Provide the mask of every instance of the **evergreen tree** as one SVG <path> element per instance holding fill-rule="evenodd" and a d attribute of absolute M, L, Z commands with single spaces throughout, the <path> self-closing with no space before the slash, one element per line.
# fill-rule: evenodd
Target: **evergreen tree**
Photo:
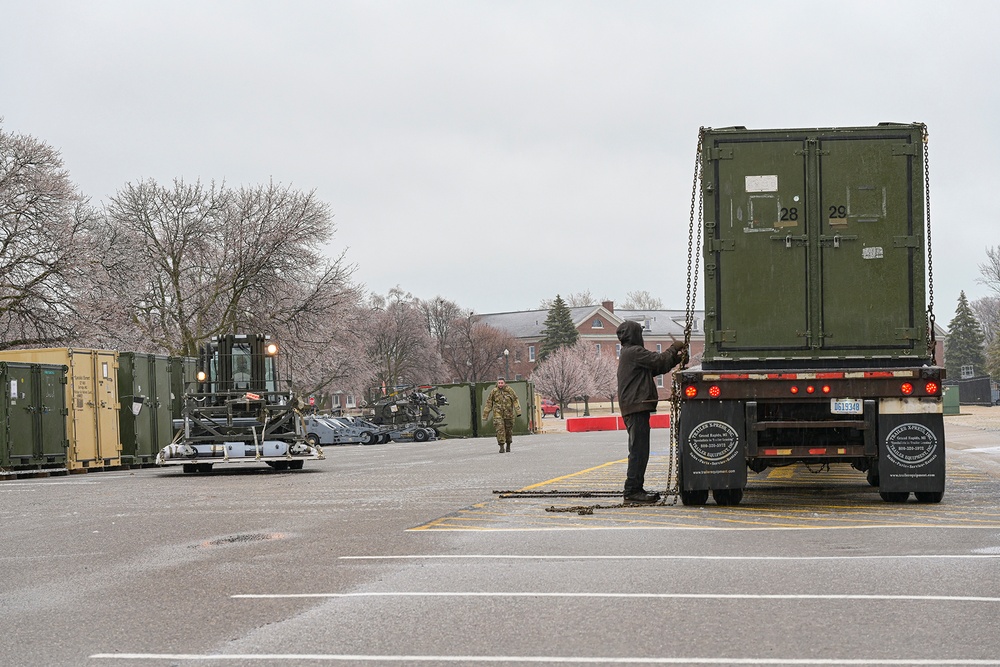
<path fill-rule="evenodd" d="M 544 337 L 541 342 L 539 354 L 539 358 L 543 360 L 552 352 L 562 347 L 571 346 L 577 342 L 579 334 L 572 320 L 572 316 L 566 303 L 558 294 L 545 321 L 542 333 Z"/>
<path fill-rule="evenodd" d="M 947 376 L 951 379 L 960 379 L 962 366 L 972 365 L 975 374 L 983 374 L 986 370 L 985 366 L 984 343 L 985 337 L 982 329 L 971 308 L 964 291 L 961 291 L 955 316 L 949 323 L 949 332 L 946 344 L 946 362 Z"/>

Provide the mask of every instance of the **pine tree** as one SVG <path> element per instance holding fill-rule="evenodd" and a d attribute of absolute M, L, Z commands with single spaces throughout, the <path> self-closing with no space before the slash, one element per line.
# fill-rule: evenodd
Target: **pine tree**
<path fill-rule="evenodd" d="M 961 379 L 961 367 L 972 365 L 975 374 L 983 374 L 985 370 L 984 342 L 985 338 L 983 331 L 970 306 L 964 291 L 961 291 L 955 316 L 950 322 L 945 354 L 947 374 L 950 379 Z"/>
<path fill-rule="evenodd" d="M 542 361 L 552 352 L 562 347 L 575 345 L 579 334 L 572 320 L 572 316 L 566 303 L 558 294 L 545 321 L 542 333 L 544 337 L 541 342 L 539 357 Z"/>

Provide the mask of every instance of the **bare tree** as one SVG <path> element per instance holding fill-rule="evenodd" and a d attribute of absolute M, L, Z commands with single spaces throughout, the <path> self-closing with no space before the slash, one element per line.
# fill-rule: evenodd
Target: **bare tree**
<path fill-rule="evenodd" d="M 556 350 L 532 371 L 532 380 L 539 393 L 552 399 L 560 405 L 560 412 L 564 417 L 566 404 L 578 397 L 594 393 L 593 375 L 588 365 L 587 355 L 593 353 L 588 344 L 582 342 L 570 347 L 563 347 Z"/>
<path fill-rule="evenodd" d="M 971 307 L 976 318 L 982 327 L 985 338 L 985 345 L 990 346 L 1000 334 L 1000 297 L 983 297 L 971 303 Z"/>
<path fill-rule="evenodd" d="M 588 357 L 588 367 L 592 376 L 593 391 L 595 396 L 606 398 L 611 402 L 611 411 L 614 412 L 614 403 L 618 393 L 617 371 L 618 365 L 617 359 L 609 354 L 601 354 Z"/>
<path fill-rule="evenodd" d="M 640 290 L 638 291 L 631 291 L 627 293 L 626 298 L 620 307 L 626 310 L 660 310 L 664 307 L 661 299 L 654 297 L 646 290 Z"/>
<path fill-rule="evenodd" d="M 570 294 L 563 299 L 567 306 L 571 308 L 576 307 L 583 307 L 596 305 L 603 301 L 610 300 L 606 297 L 600 300 L 596 299 L 588 289 L 584 291 Z M 550 310 L 554 304 L 555 299 L 543 299 L 539 305 L 539 309 Z"/>
<path fill-rule="evenodd" d="M 492 381 L 504 371 L 503 350 L 514 347 L 516 340 L 512 335 L 480 321 L 474 315 L 470 314 L 465 317 L 453 320 L 448 329 L 448 334 L 442 349 L 443 360 L 452 378 L 465 382 Z"/>
<path fill-rule="evenodd" d="M 18 346 L 50 346 L 68 343 L 74 335 L 77 311 L 76 300 L 78 287 L 86 282 L 86 256 L 83 252 L 92 217 L 87 200 L 74 188 L 58 151 L 33 137 L 8 133 L 0 125 L 0 349 Z"/>
<path fill-rule="evenodd" d="M 330 262 L 321 250 L 334 231 L 329 207 L 312 194 L 272 183 L 233 190 L 221 185 L 175 181 L 170 188 L 149 180 L 127 185 L 114 196 L 105 211 L 106 236 L 109 241 L 108 284 L 115 287 L 119 303 L 149 346 L 180 355 L 194 355 L 200 343 L 215 335 L 236 331 L 283 331 L 294 338 L 311 329 L 314 318 L 335 316 L 338 307 L 358 298 L 349 278 L 354 269 L 340 256 Z"/>
<path fill-rule="evenodd" d="M 434 383 L 442 379 L 444 371 L 436 343 L 426 328 L 425 319 L 412 295 L 396 287 L 387 296 L 373 295 L 365 330 L 365 351 L 369 361 L 375 369 L 374 384 L 384 384 L 385 388 L 411 384 Z"/>
<path fill-rule="evenodd" d="M 473 313 L 460 307 L 456 302 L 442 298 L 440 295 L 430 300 L 417 299 L 415 303 L 424 316 L 429 334 L 435 339 L 442 350 L 448 339 L 451 325 L 455 320 L 468 317 Z"/>
<path fill-rule="evenodd" d="M 1000 294 L 1000 246 L 986 248 L 987 262 L 979 265 L 981 278 L 976 281 L 985 285 Z"/>

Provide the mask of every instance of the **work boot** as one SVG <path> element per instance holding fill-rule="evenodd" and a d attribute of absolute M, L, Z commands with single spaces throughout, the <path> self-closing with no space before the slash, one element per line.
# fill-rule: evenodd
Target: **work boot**
<path fill-rule="evenodd" d="M 506 452 L 510 452 L 510 443 L 507 443 L 506 446 Z"/>
<path fill-rule="evenodd" d="M 644 490 L 632 491 L 624 494 L 624 502 L 645 503 L 654 503 L 660 500 L 660 494 L 655 492 L 650 492 Z"/>
<path fill-rule="evenodd" d="M 502 444 L 500 444 L 499 449 L 499 453 L 503 453 L 505 452 L 504 447 Z"/>

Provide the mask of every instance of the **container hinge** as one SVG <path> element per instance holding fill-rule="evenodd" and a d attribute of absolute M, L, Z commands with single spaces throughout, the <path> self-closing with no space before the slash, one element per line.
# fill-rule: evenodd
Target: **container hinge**
<path fill-rule="evenodd" d="M 710 160 L 729 160 L 733 159 L 733 148 L 708 148 L 708 156 Z"/>
<path fill-rule="evenodd" d="M 894 247 L 899 248 L 921 248 L 921 239 L 917 236 L 902 236 L 900 237 L 894 237 L 893 242 Z"/>
<path fill-rule="evenodd" d="M 921 331 L 917 328 L 898 328 L 896 331 L 896 339 L 901 340 L 919 340 L 921 336 Z"/>
<path fill-rule="evenodd" d="M 735 248 L 735 239 L 712 239 L 709 243 L 709 249 L 711 252 L 728 251 L 733 251 Z"/>
<path fill-rule="evenodd" d="M 710 276 L 710 277 L 715 275 L 716 266 L 715 264 L 705 263 L 705 270 L 706 276 Z"/>
<path fill-rule="evenodd" d="M 715 330 L 713 333 L 713 342 L 721 343 L 726 342 L 736 342 L 736 330 Z"/>
<path fill-rule="evenodd" d="M 907 143 L 905 144 L 897 144 L 892 146 L 892 156 L 918 156 L 918 149 L 917 144 L 911 143 Z"/>

